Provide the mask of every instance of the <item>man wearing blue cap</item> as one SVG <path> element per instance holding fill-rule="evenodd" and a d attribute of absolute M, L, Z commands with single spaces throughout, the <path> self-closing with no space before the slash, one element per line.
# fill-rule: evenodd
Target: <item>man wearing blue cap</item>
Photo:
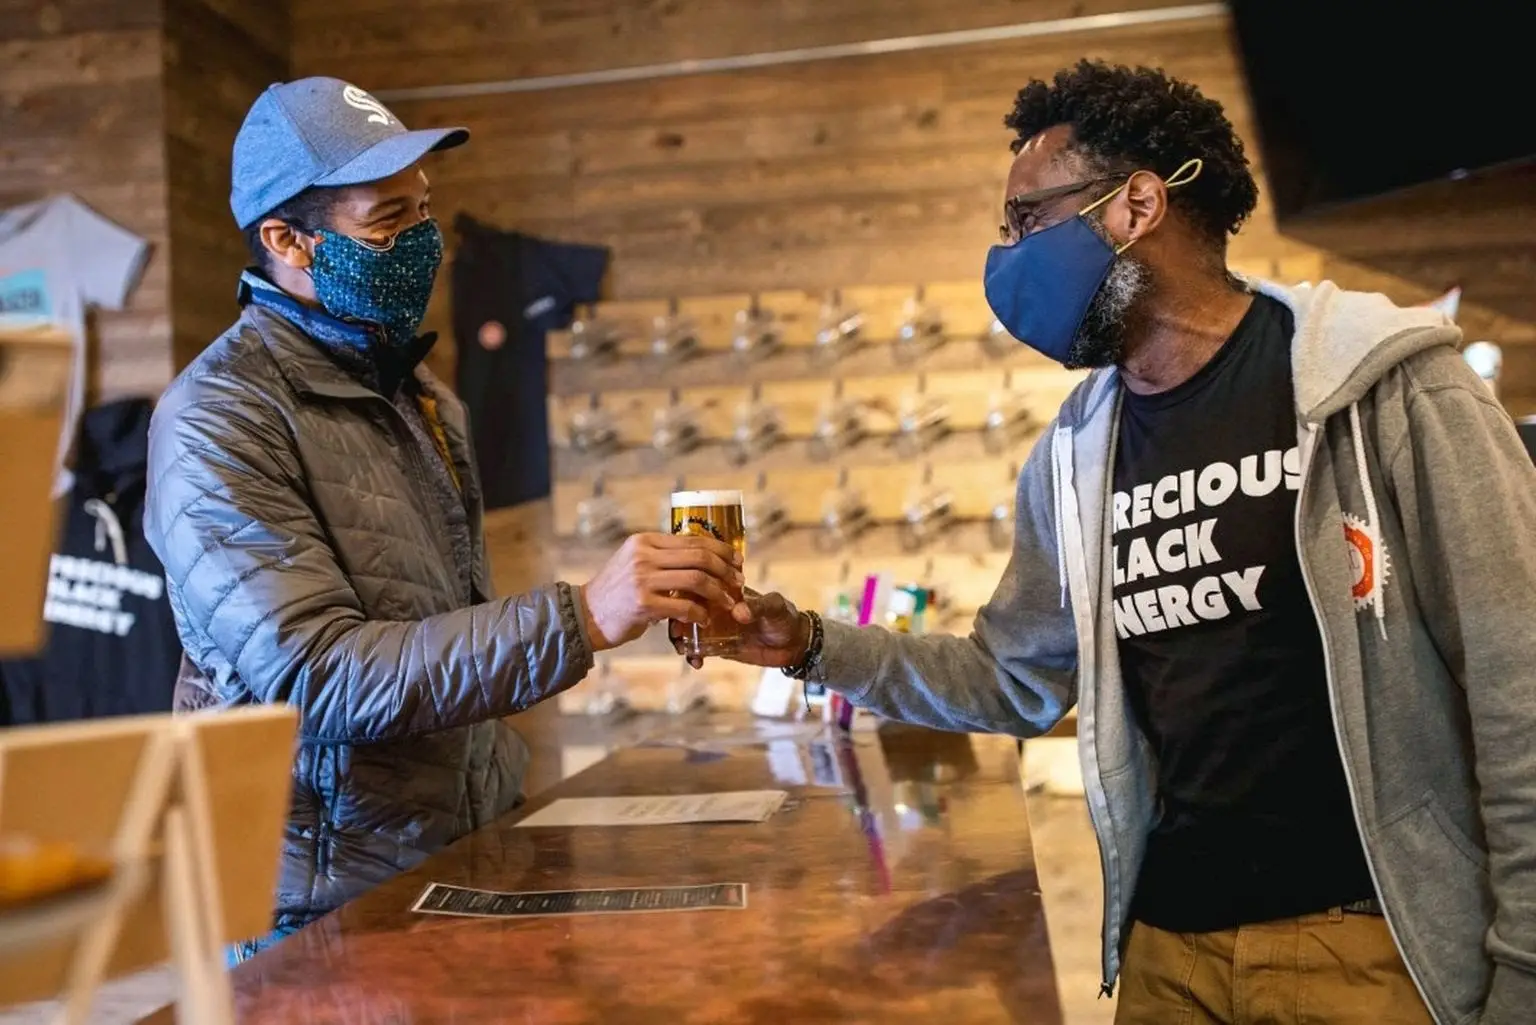
<path fill-rule="evenodd" d="M 710 602 L 729 606 L 741 572 L 731 549 L 709 538 L 637 535 L 582 588 L 555 583 L 509 599 L 493 599 L 483 536 L 480 489 L 462 405 L 420 364 L 434 337 L 417 335 L 444 250 L 420 160 L 468 140 L 464 128 L 407 131 L 384 105 L 358 87 L 325 77 L 269 87 L 252 107 L 234 143 L 231 206 L 256 260 L 240 281 L 241 318 L 178 377 L 159 404 L 151 429 L 146 534 L 166 569 L 169 596 L 186 654 L 176 692 L 177 710 L 284 701 L 300 714 L 300 738 L 273 933 L 241 946 L 245 957 L 515 806 L 529 752 L 501 719 L 580 682 L 597 652 L 627 642 L 664 618 L 706 621 Z"/>

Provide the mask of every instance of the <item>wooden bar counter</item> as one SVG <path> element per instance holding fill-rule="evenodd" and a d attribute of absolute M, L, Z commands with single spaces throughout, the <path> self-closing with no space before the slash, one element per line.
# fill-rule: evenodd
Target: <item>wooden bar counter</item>
<path fill-rule="evenodd" d="M 613 755 L 251 960 L 232 972 L 240 1025 L 587 1025 L 807 1025 L 824 1022 L 1060 1025 L 1061 1015 L 1013 740 L 887 726 L 847 738 L 773 737 L 745 716 L 687 720 Z M 747 909 L 497 920 L 414 915 L 409 909 L 429 881 L 497 891 L 746 883 Z M 515 829 L 516 820 L 560 797 L 691 793 L 784 788 L 791 797 L 765 824 Z"/>

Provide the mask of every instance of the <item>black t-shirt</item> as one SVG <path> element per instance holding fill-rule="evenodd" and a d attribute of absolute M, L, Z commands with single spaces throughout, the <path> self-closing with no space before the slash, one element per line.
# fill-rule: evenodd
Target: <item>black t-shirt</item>
<path fill-rule="evenodd" d="M 467 406 L 486 509 L 495 509 L 547 496 L 552 489 L 547 404 L 548 378 L 546 333 L 569 326 L 577 305 L 596 301 L 609 259 L 608 248 L 551 242 L 486 226 L 463 214 L 455 221 L 459 237 L 452 273 L 455 339 L 457 359 L 456 390 Z"/>
<path fill-rule="evenodd" d="M 1159 928 L 1196 933 L 1309 913 L 1373 896 L 1333 728 L 1320 635 L 1299 565 L 1293 525 L 1301 470 L 1289 353 L 1294 324 L 1289 309 L 1258 295 L 1230 339 L 1193 378 L 1166 393 L 1124 396 L 1114 473 L 1113 538 L 1115 618 L 1128 701 L 1156 754 L 1160 816 L 1151 833 L 1133 907 L 1133 917 Z"/>

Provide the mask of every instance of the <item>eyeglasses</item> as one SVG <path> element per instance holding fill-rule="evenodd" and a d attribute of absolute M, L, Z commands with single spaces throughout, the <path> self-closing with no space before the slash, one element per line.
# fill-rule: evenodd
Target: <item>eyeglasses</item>
<path fill-rule="evenodd" d="M 1003 205 L 1003 223 L 999 228 L 1000 241 L 1005 245 L 1014 245 L 1032 230 L 1029 222 L 1036 208 L 1066 196 L 1078 193 L 1093 186 L 1124 180 L 1128 175 L 1118 174 L 1093 177 L 1079 182 L 1066 184 L 1008 198 Z"/>

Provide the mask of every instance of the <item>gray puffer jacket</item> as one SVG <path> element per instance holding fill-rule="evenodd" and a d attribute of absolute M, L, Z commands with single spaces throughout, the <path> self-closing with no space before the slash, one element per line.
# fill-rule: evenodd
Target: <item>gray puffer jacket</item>
<path fill-rule="evenodd" d="M 423 367 L 406 370 L 405 388 L 434 398 L 463 501 L 450 517 L 431 479 L 447 465 L 422 439 L 424 420 L 411 421 L 416 405 L 394 400 L 276 309 L 258 303 L 178 377 L 158 405 L 151 428 L 146 534 L 166 569 L 168 592 L 186 654 L 177 696 L 177 709 L 286 701 L 300 713 L 300 736 L 275 916 L 278 927 L 301 926 L 517 805 L 528 749 L 500 719 L 570 687 L 584 678 L 593 660 L 573 591 L 560 583 L 509 599 L 491 600 L 477 481 L 462 407 Z"/>

